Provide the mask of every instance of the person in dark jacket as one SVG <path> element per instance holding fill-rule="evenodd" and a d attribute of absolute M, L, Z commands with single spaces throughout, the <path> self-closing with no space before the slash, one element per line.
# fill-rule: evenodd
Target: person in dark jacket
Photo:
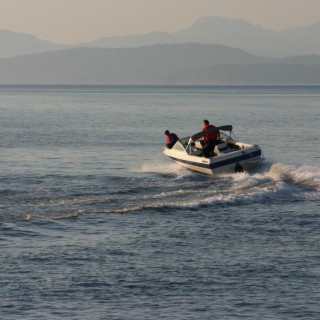
<path fill-rule="evenodd" d="M 174 146 L 175 143 L 179 140 L 178 136 L 174 133 L 170 133 L 170 131 L 168 130 L 166 130 L 165 133 L 167 140 L 167 142 L 166 147 L 170 149 Z"/>

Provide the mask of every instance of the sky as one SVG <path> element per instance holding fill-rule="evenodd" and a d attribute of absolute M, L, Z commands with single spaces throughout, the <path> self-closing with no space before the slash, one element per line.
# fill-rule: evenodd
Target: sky
<path fill-rule="evenodd" d="M 178 31 L 190 26 L 199 18 L 205 16 L 217 16 L 234 19 L 244 19 L 255 25 L 261 26 L 267 29 L 279 31 L 295 26 L 305 26 L 320 21 L 320 0 L 0 0 L 0 28 L 16 32 L 28 33 L 47 41 L 59 44 L 76 44 L 93 41 L 103 37 L 117 36 L 133 34 L 143 34 L 156 31 L 171 32 Z"/>

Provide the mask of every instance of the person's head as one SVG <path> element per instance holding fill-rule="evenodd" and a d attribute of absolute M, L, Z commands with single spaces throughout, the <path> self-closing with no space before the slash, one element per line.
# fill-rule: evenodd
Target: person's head
<path fill-rule="evenodd" d="M 209 121 L 205 119 L 204 121 L 203 119 L 203 123 L 206 125 L 209 125 Z"/>
<path fill-rule="evenodd" d="M 170 134 L 169 130 L 166 130 L 165 133 L 165 135 L 170 135 Z"/>

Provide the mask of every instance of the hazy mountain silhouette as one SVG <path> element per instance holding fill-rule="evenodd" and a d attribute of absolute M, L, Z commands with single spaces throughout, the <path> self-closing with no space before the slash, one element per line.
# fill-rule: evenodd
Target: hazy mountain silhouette
<path fill-rule="evenodd" d="M 107 37 L 87 43 L 81 44 L 77 47 L 127 48 L 163 44 L 199 43 L 204 44 L 219 44 L 242 49 L 253 54 L 264 56 L 277 57 L 283 57 L 291 55 L 299 55 L 320 54 L 320 43 L 319 39 L 320 31 L 320 22 L 304 27 L 295 27 L 281 32 L 277 32 L 253 25 L 244 20 L 240 20 L 217 17 L 202 17 L 189 27 L 179 31 L 171 33 L 159 32 L 154 32 L 141 35 L 131 35 L 116 37 Z M 41 40 L 31 35 L 20 33 L 16 33 L 4 30 L 0 30 L 0 58 L 35 53 L 59 50 L 65 48 L 76 47 L 74 46 L 64 46 L 58 45 Z"/>
<path fill-rule="evenodd" d="M 234 64 L 230 65 L 216 66 L 204 69 L 192 70 L 174 74 L 172 74 L 168 82 L 177 83 L 181 85 L 192 85 L 196 84 L 207 85 L 244 85 L 248 84 L 261 85 L 293 85 L 310 84 L 308 85 L 320 84 L 320 65 L 315 66 L 311 65 L 295 64 L 275 64 L 265 63 L 267 64 L 243 65 Z"/>
<path fill-rule="evenodd" d="M 145 45 L 160 44 L 185 43 L 220 44 L 243 49 L 251 53 L 260 55 L 277 57 L 301 54 L 320 54 L 320 43 L 319 39 L 320 31 L 320 22 L 306 27 L 294 27 L 282 32 L 278 32 L 255 26 L 244 20 L 229 19 L 218 17 L 203 17 L 199 19 L 190 27 L 180 31 L 172 33 L 156 32 L 143 35 L 133 35 L 117 37 L 104 38 L 85 44 L 85 46 L 114 48 L 125 47 L 136 47 Z"/>
<path fill-rule="evenodd" d="M 163 32 L 153 32 L 141 35 L 137 35 L 117 36 L 104 38 L 91 42 L 81 44 L 80 46 L 85 47 L 93 47 L 114 48 L 131 48 L 145 46 L 160 44 L 174 44 L 183 43 L 185 42 L 171 34 Z"/>
<path fill-rule="evenodd" d="M 6 57 L 10 57 L 27 54 L 46 52 L 56 50 L 60 50 L 64 48 L 70 47 L 71 46 L 66 46 L 54 44 L 37 38 L 29 34 L 22 33 L 18 33 L 0 29 L 0 58 Z"/>
<path fill-rule="evenodd" d="M 320 54 L 320 21 L 311 25 L 303 27 L 294 27 L 289 29 L 282 32 L 282 35 L 287 39 L 293 43 L 298 43 L 300 50 L 297 47 L 296 54 L 308 54 L 312 53 L 316 54 Z"/>
<path fill-rule="evenodd" d="M 289 57 L 284 59 L 264 58 L 250 54 L 242 50 L 219 45 L 181 44 L 158 45 L 134 48 L 107 49 L 103 48 L 77 48 L 53 52 L 0 59 L 0 84 L 168 84 L 285 84 L 292 83 L 297 84 L 306 83 L 320 84 L 320 56 Z"/>

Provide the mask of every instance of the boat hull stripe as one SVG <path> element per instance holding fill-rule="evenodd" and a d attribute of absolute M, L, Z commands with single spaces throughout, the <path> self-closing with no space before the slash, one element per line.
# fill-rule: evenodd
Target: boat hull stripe
<path fill-rule="evenodd" d="M 215 169 L 218 168 L 232 164 L 243 161 L 252 159 L 252 160 L 257 157 L 261 157 L 261 150 L 257 150 L 257 151 L 252 152 L 238 156 L 238 157 L 227 159 L 214 163 L 206 163 L 208 164 L 203 163 L 199 163 L 187 160 L 185 160 L 177 158 L 170 156 L 173 160 L 195 166 L 205 168 Z"/>

